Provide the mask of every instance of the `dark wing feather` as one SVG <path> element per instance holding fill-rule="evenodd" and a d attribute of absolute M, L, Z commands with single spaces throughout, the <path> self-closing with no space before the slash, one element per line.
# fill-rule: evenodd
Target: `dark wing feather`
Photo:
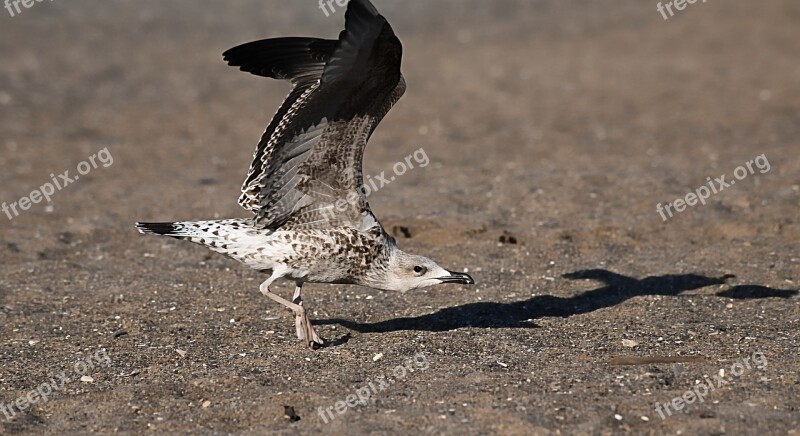
<path fill-rule="evenodd" d="M 247 44 L 226 52 L 226 59 L 243 70 L 259 75 L 290 80 L 296 85 L 263 136 L 244 186 L 240 204 L 256 214 L 256 222 L 274 230 L 279 227 L 303 228 L 322 227 L 338 224 L 361 226 L 363 218 L 371 215 L 362 188 L 361 163 L 367 140 L 380 121 L 406 89 L 400 71 L 402 47 L 388 23 L 367 0 L 351 0 L 346 15 L 346 25 L 337 42 L 310 38 L 284 38 Z M 336 202 L 348 198 L 354 200 L 346 210 L 330 213 Z"/>
<path fill-rule="evenodd" d="M 291 37 L 268 39 L 247 43 L 230 49 L 223 53 L 223 58 L 232 66 L 240 67 L 241 70 L 255 75 L 292 81 L 294 87 L 274 116 L 264 133 L 256 149 L 253 161 L 243 184 L 239 204 L 243 207 L 255 213 L 259 210 L 259 194 L 263 189 L 264 179 L 267 174 L 267 168 L 273 152 L 280 144 L 287 122 L 304 103 L 312 88 L 318 85 L 325 65 L 335 49 L 337 41 L 314 38 Z"/>
<path fill-rule="evenodd" d="M 288 79 L 294 83 L 317 80 L 321 77 L 323 69 L 335 49 L 337 41 L 314 38 L 295 37 L 262 40 L 244 44 L 228 50 L 223 53 L 224 60 L 231 66 L 240 67 L 240 70 L 259 76 L 280 79 Z"/>

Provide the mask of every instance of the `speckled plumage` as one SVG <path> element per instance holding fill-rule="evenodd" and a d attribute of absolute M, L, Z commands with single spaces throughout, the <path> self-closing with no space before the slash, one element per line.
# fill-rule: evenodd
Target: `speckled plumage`
<path fill-rule="evenodd" d="M 376 225 L 366 232 L 349 227 L 339 227 L 324 229 L 281 229 L 274 231 L 258 227 L 253 220 L 241 219 L 230 220 L 163 223 L 159 229 L 157 224 L 140 224 L 141 231 L 160 234 L 202 245 L 216 252 L 227 256 L 259 271 L 270 272 L 277 268 L 288 270 L 285 277 L 304 282 L 321 283 L 354 284 L 370 286 L 377 276 L 388 268 L 388 260 L 395 246 L 392 238 L 384 233 L 380 226 Z"/>
<path fill-rule="evenodd" d="M 379 123 L 404 93 L 406 85 L 400 71 L 402 46 L 388 23 L 367 0 L 351 0 L 346 15 L 346 24 L 337 41 L 312 38 L 277 38 L 248 43 L 226 51 L 223 56 L 231 65 L 256 75 L 289 80 L 294 87 L 267 128 L 258 145 L 239 200 L 240 205 L 254 214 L 254 218 L 166 223 L 136 223 L 141 233 L 154 233 L 194 242 L 271 275 L 260 287 L 263 294 L 295 311 L 298 337 L 311 343 L 322 344 L 305 313 L 300 294 L 303 283 L 353 284 L 388 290 L 407 290 L 439 283 L 473 283 L 470 276 L 445 270 L 429 259 L 404 253 L 386 232 L 370 210 L 363 185 L 362 161 L 366 144 Z M 294 280 L 298 285 L 291 303 L 269 291 L 270 284 L 279 277 Z"/>

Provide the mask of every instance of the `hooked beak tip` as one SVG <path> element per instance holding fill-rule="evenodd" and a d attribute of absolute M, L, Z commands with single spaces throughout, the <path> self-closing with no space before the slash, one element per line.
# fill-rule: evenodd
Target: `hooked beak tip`
<path fill-rule="evenodd" d="M 459 284 L 470 285 L 475 284 L 474 279 L 469 275 L 465 273 L 454 272 L 449 270 L 450 276 L 443 277 L 439 279 L 442 283 L 455 283 Z"/>

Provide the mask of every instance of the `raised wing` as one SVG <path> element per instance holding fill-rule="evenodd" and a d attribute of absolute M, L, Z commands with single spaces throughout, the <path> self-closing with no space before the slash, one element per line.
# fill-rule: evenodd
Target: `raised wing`
<path fill-rule="evenodd" d="M 268 228 L 310 228 L 337 225 L 363 226 L 365 217 L 372 218 L 363 192 L 362 159 L 367 140 L 382 119 L 404 92 L 405 84 L 400 73 L 402 47 L 388 23 L 367 0 L 351 0 L 346 15 L 346 26 L 337 41 L 308 38 L 283 38 L 259 41 L 234 48 L 223 54 L 230 64 L 257 75 L 290 80 L 294 87 L 265 132 L 258 146 L 239 201 L 242 206 L 256 214 L 256 222 Z"/>
<path fill-rule="evenodd" d="M 272 154 L 279 145 L 285 142 L 285 136 L 293 134 L 286 131 L 287 127 L 313 124 L 316 120 L 303 120 L 298 117 L 298 113 L 305 104 L 309 95 L 318 87 L 324 67 L 334 51 L 337 41 L 312 38 L 276 38 L 247 43 L 228 50 L 222 56 L 232 66 L 237 66 L 242 70 L 258 76 L 290 80 L 293 84 L 293 89 L 280 107 L 265 131 L 255 151 L 254 158 L 243 185 L 239 202 L 241 206 L 255 213 L 260 209 L 259 198 Z"/>

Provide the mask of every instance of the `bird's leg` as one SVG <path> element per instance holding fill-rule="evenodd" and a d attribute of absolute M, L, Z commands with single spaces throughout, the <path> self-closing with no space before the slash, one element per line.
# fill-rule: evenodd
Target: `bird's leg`
<path fill-rule="evenodd" d="M 304 321 L 303 332 L 307 334 L 299 339 L 305 339 L 310 347 L 316 344 L 321 345 L 324 343 L 314 331 L 312 326 L 305 313 L 305 308 L 298 304 L 289 301 L 273 293 L 269 289 L 269 287 L 276 277 L 273 276 L 261 284 L 260 289 L 261 293 L 276 302 L 290 309 L 294 312 L 296 317 L 301 317 Z"/>
<path fill-rule="evenodd" d="M 295 312 L 296 331 L 299 339 L 304 340 L 312 346 L 315 343 L 322 346 L 323 342 L 314 330 L 310 319 L 306 313 L 305 308 L 300 312 Z M 303 284 L 298 281 L 293 297 L 292 302 L 302 308 L 303 304 L 301 294 Z"/>
<path fill-rule="evenodd" d="M 296 332 L 298 339 L 302 340 L 306 339 L 304 328 L 304 317 L 295 312 Z M 297 282 L 294 294 L 292 298 L 292 303 L 296 304 L 302 307 L 303 304 L 301 296 L 302 284 L 303 283 Z"/>

